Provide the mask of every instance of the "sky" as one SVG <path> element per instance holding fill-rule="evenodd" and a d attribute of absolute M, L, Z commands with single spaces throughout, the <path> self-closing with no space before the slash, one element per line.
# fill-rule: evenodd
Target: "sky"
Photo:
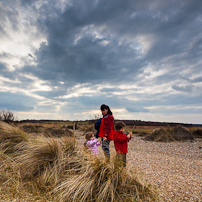
<path fill-rule="evenodd" d="M 100 109 L 101 104 L 109 105 L 116 119 L 128 119 L 148 121 L 195 123 L 202 124 L 202 11 L 202 5 L 201 0 L 172 0 L 166 1 L 156 0 L 44 0 L 0 0 L 0 108 L 12 111 L 20 119 L 45 119 L 78 120 L 91 119 L 101 114 Z"/>

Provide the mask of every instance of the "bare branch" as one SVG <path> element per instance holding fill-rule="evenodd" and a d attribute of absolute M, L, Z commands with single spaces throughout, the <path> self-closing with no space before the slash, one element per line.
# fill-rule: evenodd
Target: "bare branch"
<path fill-rule="evenodd" d="M 14 116 L 13 112 L 4 110 L 1 110 L 0 113 L 0 121 L 3 121 L 9 123 L 14 121 L 17 120 L 17 117 Z"/>

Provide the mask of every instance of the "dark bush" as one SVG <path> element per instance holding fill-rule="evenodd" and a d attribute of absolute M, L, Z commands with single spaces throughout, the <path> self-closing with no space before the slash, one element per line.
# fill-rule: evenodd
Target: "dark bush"
<path fill-rule="evenodd" d="M 192 135 L 196 138 L 202 138 L 202 129 L 195 129 L 192 133 Z"/>
<path fill-rule="evenodd" d="M 156 141 L 167 142 L 174 141 L 174 136 L 173 138 L 172 132 L 169 128 L 169 130 L 164 128 L 156 128 L 158 129 L 154 129 L 151 134 L 147 135 L 143 138 L 146 141 Z"/>
<path fill-rule="evenodd" d="M 13 112 L 4 110 L 1 110 L 0 113 L 0 121 L 5 121 L 3 122 L 9 123 L 17 120 L 17 117 L 14 116 Z"/>
<path fill-rule="evenodd" d="M 173 135 L 175 140 L 178 141 L 192 140 L 194 139 L 193 136 L 189 130 L 189 129 L 186 128 L 180 125 L 179 125 L 173 128 Z"/>

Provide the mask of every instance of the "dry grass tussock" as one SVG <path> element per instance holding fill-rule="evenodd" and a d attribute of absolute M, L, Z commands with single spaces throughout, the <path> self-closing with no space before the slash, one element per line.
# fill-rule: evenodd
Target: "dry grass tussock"
<path fill-rule="evenodd" d="M 152 131 L 153 132 L 143 138 L 143 140 L 148 141 L 159 141 L 163 142 L 180 141 L 192 140 L 194 139 L 192 133 L 186 128 L 180 125 L 177 126 L 173 128 L 169 127 L 165 128 L 158 128 Z"/>
<path fill-rule="evenodd" d="M 0 169 L 0 201 L 15 201 L 13 200 L 19 197 L 19 196 L 24 198 L 28 193 L 27 191 L 27 194 L 24 188 L 20 176 L 19 169 L 15 161 L 5 153 L 1 152 L 0 155 L 0 162 L 1 160 Z M 31 196 L 30 194 L 30 198 L 31 200 Z"/>
<path fill-rule="evenodd" d="M 129 172 L 118 163 L 116 161 L 114 157 L 110 164 L 106 163 L 104 159 L 99 159 L 95 157 L 90 156 L 88 160 L 88 164 L 83 167 L 83 172 L 78 174 L 79 175 L 70 176 L 57 187 L 54 192 L 58 197 L 60 202 L 77 201 L 93 201 L 102 202 L 108 201 L 112 202 L 119 201 L 156 201 L 157 199 L 156 191 L 142 178 L 135 172 Z"/>
<path fill-rule="evenodd" d="M 58 139 L 41 137 L 36 143 L 30 144 L 27 150 L 19 153 L 15 159 L 19 166 L 20 170 L 21 177 L 23 181 L 35 186 L 31 189 L 34 189 L 39 193 L 50 191 L 57 185 L 61 182 L 64 176 L 71 173 L 77 173 L 83 165 L 81 164 L 83 163 L 82 158 L 78 151 L 76 150 L 75 141 L 73 138 L 62 138 Z"/>
<path fill-rule="evenodd" d="M 13 153 L 20 149 L 24 146 L 24 143 L 28 141 L 26 135 L 20 128 L 16 127 L 14 127 L 4 122 L 0 122 L 0 150 L 4 152 L 5 153 Z"/>
<path fill-rule="evenodd" d="M 132 173 L 119 166 L 113 158 L 110 164 L 106 164 L 104 160 L 93 157 L 83 153 L 76 143 L 74 138 L 69 137 L 57 138 L 47 138 L 42 136 L 34 140 L 20 139 L 20 141 L 14 141 L 18 144 L 26 141 L 20 150 L 10 149 L 13 153 L 5 153 L 5 147 L 0 148 L 0 158 L 1 162 L 0 171 L 0 188 L 1 196 L 5 196 L 6 199 L 16 199 L 20 201 L 24 199 L 28 201 L 85 201 L 155 201 L 157 196 L 155 190 L 142 179 L 138 176 L 136 172 Z M 22 134 L 24 138 L 24 133 L 17 128 L 10 128 L 10 126 L 5 125 L 1 125 L 1 131 L 5 131 L 2 128 L 5 126 L 8 132 L 1 132 L 1 138 L 3 140 L 11 134 Z M 16 148 L 16 144 L 10 144 L 15 148 Z"/>

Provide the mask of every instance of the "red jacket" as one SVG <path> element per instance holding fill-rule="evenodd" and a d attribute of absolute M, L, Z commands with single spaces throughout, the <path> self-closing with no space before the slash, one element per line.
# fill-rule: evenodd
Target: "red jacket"
<path fill-rule="evenodd" d="M 114 131 L 113 129 L 114 117 L 110 115 L 106 115 L 108 116 L 103 117 L 101 122 L 99 134 L 98 135 L 103 138 L 103 137 L 107 137 L 107 140 L 113 140 L 113 131 Z"/>
<path fill-rule="evenodd" d="M 128 139 L 126 135 L 123 132 L 119 131 L 114 131 L 114 145 L 117 153 L 128 153 L 128 141 L 131 139 Z"/>

